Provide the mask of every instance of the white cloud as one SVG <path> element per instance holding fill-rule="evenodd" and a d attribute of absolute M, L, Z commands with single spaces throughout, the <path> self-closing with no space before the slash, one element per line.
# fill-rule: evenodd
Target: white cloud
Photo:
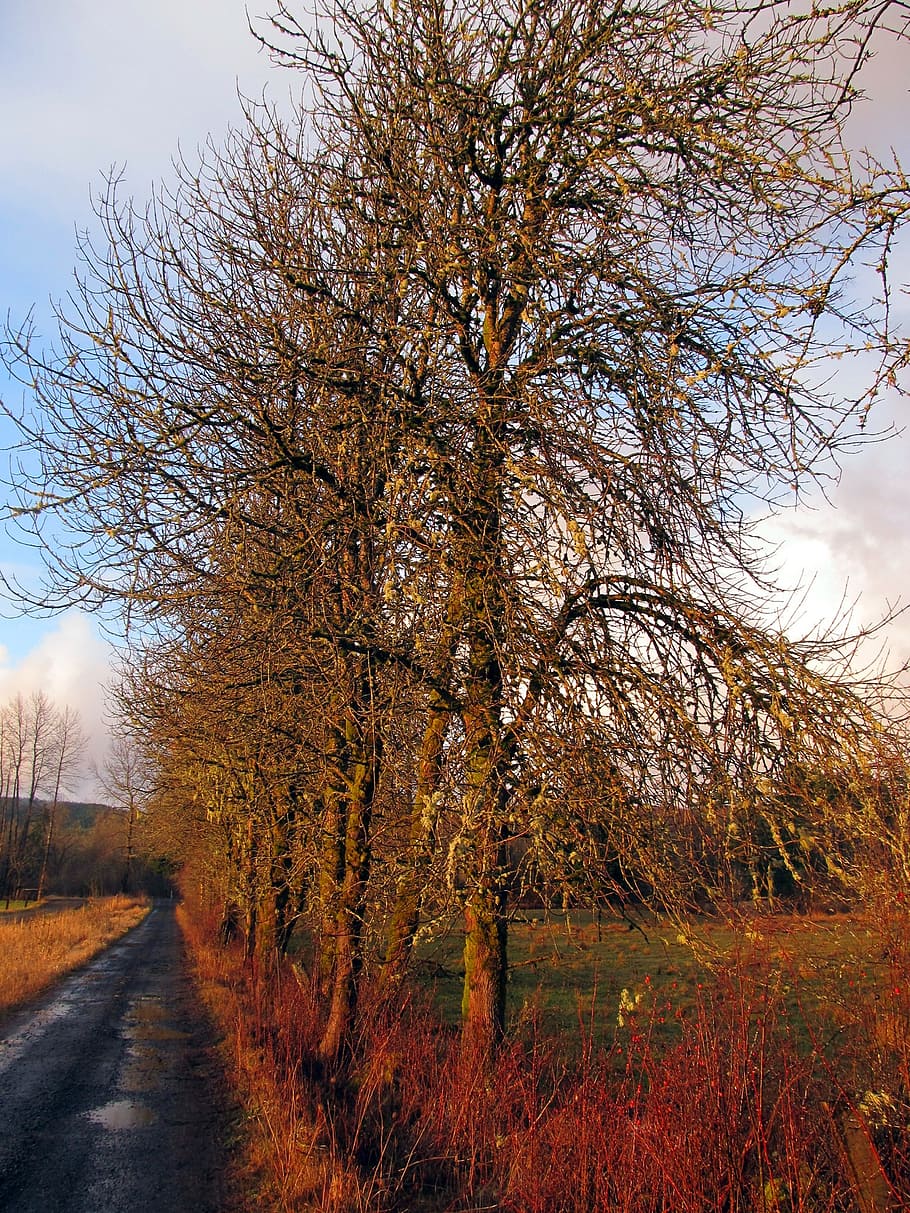
<path fill-rule="evenodd" d="M 0 705 L 20 694 L 26 696 L 35 691 L 43 691 L 58 708 L 68 706 L 78 711 L 88 742 L 85 780 L 74 789 L 79 794 L 94 795 L 93 783 L 88 773 L 89 761 L 100 762 L 107 748 L 108 738 L 105 716 L 105 690 L 110 680 L 113 649 L 99 635 L 92 621 L 84 615 L 74 611 L 61 616 L 54 624 L 19 661 L 11 664 L 7 649 L 0 645 Z"/>
<path fill-rule="evenodd" d="M 236 89 L 258 97 L 270 72 L 268 58 L 250 34 L 243 0 L 162 0 L 152 3 L 125 5 L 119 0 L 49 0 L 15 0 L 4 6 L 4 33 L 0 59 L 0 198 L 17 199 L 23 190 L 48 211 L 78 221 L 87 210 L 87 192 L 112 165 L 127 165 L 128 184 L 139 193 L 146 192 L 149 178 L 164 175 L 180 141 L 189 153 L 211 133 L 218 141 L 229 124 L 241 118 Z M 276 91 L 288 91 L 292 77 L 282 72 Z"/>
<path fill-rule="evenodd" d="M 818 623 L 832 622 L 846 609 L 851 609 L 850 630 L 878 629 L 862 651 L 869 662 L 883 653 L 891 669 L 910 660 L 910 582 L 906 572 L 910 565 L 910 478 L 907 474 L 907 436 L 901 435 L 845 461 L 842 478 L 827 501 L 819 498 L 776 515 L 762 524 L 761 533 L 775 546 L 781 583 L 789 587 L 802 586 L 803 600 L 800 624 L 808 630 Z M 896 617 L 879 629 L 878 625 L 891 613 Z"/>

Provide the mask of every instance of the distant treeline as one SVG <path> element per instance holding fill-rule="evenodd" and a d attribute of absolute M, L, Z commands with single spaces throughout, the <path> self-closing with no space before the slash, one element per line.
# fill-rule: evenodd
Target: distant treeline
<path fill-rule="evenodd" d="M 108 895 L 123 891 L 146 892 L 152 895 L 167 895 L 171 889 L 171 867 L 167 860 L 142 854 L 134 855 L 127 871 L 128 812 L 123 809 L 93 802 L 60 802 L 54 806 L 38 801 L 30 807 L 26 801 L 13 802 L 7 799 L 0 802 L 0 814 L 8 825 L 11 816 L 21 831 L 27 819 L 31 819 L 22 863 L 17 869 L 15 886 L 9 888 L 8 897 L 38 897 L 44 853 L 44 837 L 47 820 L 53 809 L 55 817 L 55 830 L 47 856 L 41 893 L 79 896 Z"/>
<path fill-rule="evenodd" d="M 78 894 L 146 891 L 163 893 L 169 886 L 161 864 L 144 858 L 137 828 L 136 795 L 124 796 L 118 780 L 110 781 L 111 799 L 119 801 L 115 808 L 105 804 L 65 801 L 64 796 L 84 775 L 85 741 L 77 714 L 67 707 L 59 708 L 41 691 L 26 697 L 18 694 L 0 709 L 0 899 L 39 898 L 47 892 Z M 108 776 L 108 763 L 100 776 Z"/>
<path fill-rule="evenodd" d="M 110 895 L 123 891 L 148 893 L 156 896 L 167 895 L 171 889 L 171 866 L 167 860 L 142 854 L 134 855 L 127 871 L 128 812 L 124 809 L 92 802 L 62 802 L 55 805 L 56 825 L 48 856 L 42 893 L 79 896 Z M 52 807 L 37 801 L 33 808 L 29 840 L 16 888 L 10 889 L 9 896 L 37 897 L 42 863 L 42 839 L 44 824 Z M 28 814 L 28 803 L 20 801 L 16 806 L 3 801 L 0 812 L 6 817 L 11 813 L 23 822 Z"/>

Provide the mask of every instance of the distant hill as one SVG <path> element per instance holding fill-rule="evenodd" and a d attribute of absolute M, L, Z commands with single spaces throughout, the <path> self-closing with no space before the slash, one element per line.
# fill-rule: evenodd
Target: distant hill
<path fill-rule="evenodd" d="M 59 802 L 58 809 L 62 820 L 71 825 L 83 829 L 88 829 L 95 825 L 99 817 L 104 817 L 114 814 L 120 814 L 122 810 L 98 802 Z"/>
<path fill-rule="evenodd" d="M 98 802 L 71 802 L 62 800 L 58 802 L 57 820 L 59 825 L 66 825 L 84 830 L 92 828 L 99 819 L 121 814 L 123 810 Z M 32 808 L 32 816 L 35 820 L 40 817 L 49 801 L 37 797 Z M 15 818 L 21 821 L 27 810 L 27 800 L 20 797 L 15 806 Z M 10 800 L 5 798 L 2 802 L 4 812 L 8 814 L 9 810 Z"/>

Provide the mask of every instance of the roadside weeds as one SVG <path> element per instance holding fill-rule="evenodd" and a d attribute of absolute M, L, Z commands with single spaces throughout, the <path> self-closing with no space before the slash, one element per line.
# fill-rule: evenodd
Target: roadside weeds
<path fill-rule="evenodd" d="M 247 1208 L 318 1213 L 443 1213 L 484 1209 L 512 1213 L 696 1213 L 719 1207 L 738 1213 L 890 1213 L 910 1204 L 910 1004 L 907 992 L 910 963 L 903 909 L 878 928 L 888 972 L 861 992 L 851 982 L 842 1002 L 822 1013 L 810 998 L 804 1023 L 794 1021 L 789 976 L 772 970 L 761 938 L 726 971 L 680 1002 L 647 979 L 609 1012 L 616 1029 L 609 1045 L 579 1006 L 576 1054 L 570 1059 L 530 1006 L 490 1068 L 479 1068 L 425 1000 L 403 991 L 393 1006 L 367 995 L 346 1071 L 326 1075 L 314 1061 L 322 1016 L 316 990 L 291 964 L 264 973 L 213 941 L 215 936 L 181 909 L 181 919 L 206 1003 L 219 1025 L 226 1068 L 244 1111 L 238 1125 L 239 1180 L 249 1194 Z"/>

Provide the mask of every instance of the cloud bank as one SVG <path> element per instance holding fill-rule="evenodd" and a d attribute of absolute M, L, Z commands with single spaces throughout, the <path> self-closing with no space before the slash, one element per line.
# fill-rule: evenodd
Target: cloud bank
<path fill-rule="evenodd" d="M 872 444 L 844 460 L 841 476 L 826 500 L 819 493 L 794 509 L 781 511 L 761 525 L 760 533 L 775 547 L 781 585 L 803 587 L 802 623 L 806 628 L 833 620 L 840 610 L 850 609 L 852 630 L 877 628 L 889 614 L 894 618 L 873 635 L 862 651 L 868 661 L 881 654 L 890 669 L 910 662 L 910 582 L 905 574 L 910 565 L 910 479 L 907 468 L 907 435 L 899 432 L 886 440 Z M 900 427 L 903 404 L 892 399 L 881 410 L 881 421 Z"/>
<path fill-rule="evenodd" d="M 111 679 L 114 650 L 98 633 L 92 621 L 84 614 L 69 612 L 59 618 L 31 649 L 19 661 L 12 661 L 6 648 L 0 645 L 0 704 L 5 704 L 18 694 L 25 696 L 41 690 L 59 709 L 68 706 L 79 713 L 81 724 L 88 741 L 84 778 L 71 789 L 77 795 L 95 797 L 96 789 L 90 774 L 90 763 L 100 764 L 107 749 L 106 689 Z"/>

